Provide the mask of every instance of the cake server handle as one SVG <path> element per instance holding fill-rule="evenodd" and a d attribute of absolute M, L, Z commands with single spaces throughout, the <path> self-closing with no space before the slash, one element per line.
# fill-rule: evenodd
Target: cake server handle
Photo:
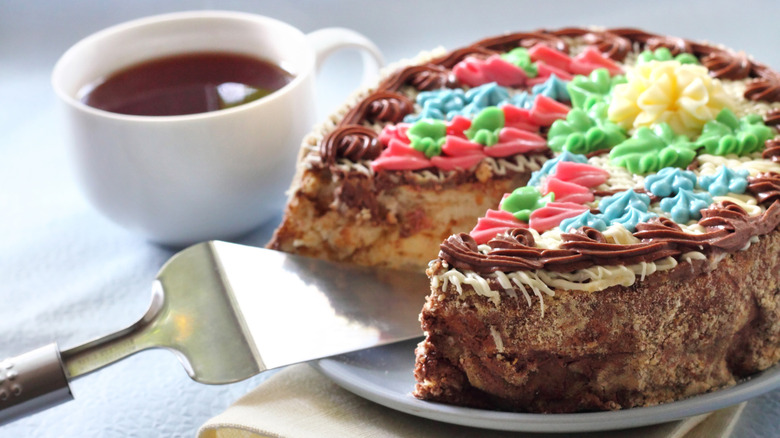
<path fill-rule="evenodd" d="M 384 59 L 382 53 L 372 41 L 363 35 L 350 29 L 334 27 L 317 30 L 306 35 L 308 40 L 315 52 L 317 70 L 319 70 L 325 59 L 336 51 L 347 48 L 355 48 L 361 50 L 363 65 L 362 86 L 367 86 L 372 84 L 378 76 L 380 68 L 384 65 Z"/>
<path fill-rule="evenodd" d="M 164 346 L 175 350 L 160 338 L 160 316 L 162 312 L 164 299 L 161 288 L 155 282 L 152 292 L 151 304 L 142 318 L 135 323 L 123 329 L 98 338 L 89 342 L 61 351 L 55 342 L 0 362 L 0 425 L 44 410 L 74 399 L 68 382 L 74 379 L 86 375 L 138 352 L 155 347 Z"/>
<path fill-rule="evenodd" d="M 73 399 L 66 370 L 56 342 L 12 358 L 7 359 L 0 362 L 0 424 L 34 413 Z"/>

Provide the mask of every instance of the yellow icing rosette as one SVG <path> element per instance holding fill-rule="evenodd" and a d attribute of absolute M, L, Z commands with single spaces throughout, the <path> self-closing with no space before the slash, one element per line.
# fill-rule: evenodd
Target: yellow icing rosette
<path fill-rule="evenodd" d="M 662 122 L 668 123 L 675 133 L 685 135 L 692 139 L 700 135 L 703 125 L 708 121 L 714 119 L 723 108 L 733 108 L 733 104 L 720 81 L 709 76 L 706 68 L 700 65 L 682 64 L 677 61 L 651 61 L 638 65 L 627 72 L 627 83 L 617 85 L 612 92 L 612 100 L 608 109 L 608 119 L 629 130 L 644 126 L 649 127 Z"/>

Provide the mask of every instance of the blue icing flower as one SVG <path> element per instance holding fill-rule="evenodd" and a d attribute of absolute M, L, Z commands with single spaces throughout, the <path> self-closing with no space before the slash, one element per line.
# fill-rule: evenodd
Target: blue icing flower
<path fill-rule="evenodd" d="M 699 185 L 702 189 L 707 190 L 712 196 L 723 196 L 729 193 L 741 194 L 745 192 L 748 184 L 747 177 L 750 171 L 743 169 L 736 170 L 730 169 L 722 165 L 714 175 L 700 176 L 698 180 Z"/>
<path fill-rule="evenodd" d="M 594 214 L 589 211 L 586 211 L 577 216 L 563 220 L 560 225 L 561 231 L 567 232 L 573 229 L 577 229 L 581 227 L 586 226 L 602 231 L 606 230 L 607 226 L 607 222 L 602 214 Z"/>
<path fill-rule="evenodd" d="M 709 193 L 703 192 L 695 193 L 690 190 L 682 189 L 673 197 L 669 198 L 665 198 L 660 201 L 660 206 L 662 210 L 671 214 L 671 219 L 678 223 L 684 224 L 692 220 L 698 220 L 701 216 L 700 210 L 704 209 L 714 202 Z"/>
<path fill-rule="evenodd" d="M 680 189 L 693 190 L 696 184 L 696 174 L 693 172 L 672 167 L 667 167 L 662 169 L 656 174 L 648 176 L 645 180 L 645 189 L 651 192 L 654 196 L 667 197 L 672 195 L 678 193 Z"/>
<path fill-rule="evenodd" d="M 519 108 L 529 109 L 533 106 L 534 100 L 534 96 L 527 92 L 523 91 L 512 96 L 507 102 L 512 105 Z"/>
<path fill-rule="evenodd" d="M 415 101 L 423 108 L 419 114 L 410 114 L 404 117 L 405 122 L 412 123 L 425 118 L 431 118 L 441 120 L 451 120 L 458 115 L 473 117 L 486 107 L 495 106 L 508 102 L 510 97 L 508 89 L 493 82 L 472 88 L 467 91 L 460 89 L 444 89 L 420 92 Z"/>
<path fill-rule="evenodd" d="M 485 108 L 493 106 L 497 106 L 508 101 L 509 97 L 509 93 L 507 89 L 493 82 L 472 88 L 465 93 L 467 104 L 458 112 L 460 115 L 472 118 L 481 112 Z"/>
<path fill-rule="evenodd" d="M 472 119 L 478 114 L 486 107 L 481 106 L 475 103 L 471 103 L 466 105 L 463 109 L 457 112 L 457 114 L 468 118 Z"/>
<path fill-rule="evenodd" d="M 635 209 L 641 212 L 647 212 L 650 201 L 649 196 L 643 193 L 638 193 L 633 190 L 627 190 L 602 199 L 599 204 L 599 209 L 607 220 L 611 222 L 621 217 L 631 208 Z"/>
<path fill-rule="evenodd" d="M 650 201 L 649 196 L 631 190 L 627 190 L 601 200 L 599 207 L 602 213 L 594 214 L 587 211 L 577 216 L 562 221 L 560 227 L 564 232 L 584 226 L 588 226 L 603 231 L 609 226 L 615 224 L 620 224 L 633 233 L 636 229 L 637 224 L 646 222 L 657 214 L 647 211 Z"/>
<path fill-rule="evenodd" d="M 496 82 L 492 82 L 469 89 L 465 94 L 467 102 L 481 109 L 490 106 L 497 106 L 509 99 L 509 93 L 506 87 L 499 86 Z"/>
<path fill-rule="evenodd" d="M 549 78 L 543 83 L 533 86 L 532 91 L 533 95 L 535 96 L 540 94 L 560 102 L 570 102 L 570 96 L 567 87 L 568 81 L 560 80 L 555 74 L 551 74 Z"/>
<path fill-rule="evenodd" d="M 620 224 L 633 233 L 636 229 L 637 224 L 647 222 L 650 218 L 658 216 L 655 213 L 644 211 L 630 206 L 623 215 L 610 221 L 610 225 L 615 224 Z"/>
<path fill-rule="evenodd" d="M 514 106 L 521 108 L 530 109 L 533 105 L 536 96 L 540 94 L 560 102 L 570 102 L 570 97 L 566 85 L 568 82 L 560 79 L 553 74 L 545 82 L 533 86 L 531 94 L 525 91 L 517 93 L 510 97 L 506 102 Z"/>
<path fill-rule="evenodd" d="M 435 106 L 431 105 L 425 105 L 422 109 L 418 114 L 409 114 L 404 117 L 404 121 L 408 123 L 414 123 L 424 119 L 428 119 L 445 120 L 446 116 L 441 110 Z"/>
<path fill-rule="evenodd" d="M 556 165 L 560 162 L 572 162 L 586 164 L 588 159 L 584 155 L 576 154 L 566 151 L 564 151 L 554 158 L 545 162 L 540 170 L 533 172 L 533 173 L 527 185 L 534 185 L 535 186 L 541 183 L 541 179 L 545 176 L 554 173 Z"/>
<path fill-rule="evenodd" d="M 416 99 L 417 104 L 422 107 L 422 111 L 418 114 L 409 114 L 403 120 L 408 123 L 413 123 L 424 118 L 442 120 L 447 119 L 451 119 L 461 111 L 468 102 L 463 89 L 441 89 L 437 90 L 420 92 Z"/>

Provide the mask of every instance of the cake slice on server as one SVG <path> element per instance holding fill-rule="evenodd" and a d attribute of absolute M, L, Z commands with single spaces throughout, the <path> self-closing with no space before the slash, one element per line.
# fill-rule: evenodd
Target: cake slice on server
<path fill-rule="evenodd" d="M 427 269 L 432 289 L 421 314 L 425 339 L 417 348 L 415 396 L 428 400 L 493 409 L 538 412 L 569 412 L 645 406 L 674 400 L 729 385 L 780 360 L 780 143 L 780 80 L 773 70 L 729 49 L 630 29 L 570 29 L 501 35 L 455 51 L 429 53 L 390 71 L 374 89 L 359 91 L 347 106 L 305 140 L 284 218 L 268 246 L 283 251 L 367 265 Z"/>

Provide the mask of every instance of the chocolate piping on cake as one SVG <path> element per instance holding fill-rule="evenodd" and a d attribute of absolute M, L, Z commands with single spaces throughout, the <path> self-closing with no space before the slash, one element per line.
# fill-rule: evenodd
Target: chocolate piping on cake
<path fill-rule="evenodd" d="M 571 272 L 593 266 L 624 265 L 655 261 L 671 256 L 678 256 L 690 251 L 718 251 L 733 252 L 745 247 L 753 236 L 767 234 L 780 225 L 780 202 L 775 202 L 780 196 L 780 179 L 775 173 L 761 178 L 751 178 L 750 190 L 769 204 L 767 210 L 759 216 L 751 217 L 738 205 L 727 200 L 702 211 L 702 217 L 698 223 L 707 231 L 701 234 L 685 233 L 680 226 L 670 219 L 661 217 L 637 225 L 637 231 L 632 234 L 641 242 L 627 245 L 607 243 L 599 231 L 585 228 L 573 233 L 564 233 L 561 249 L 552 250 L 532 246 L 533 238 L 513 229 L 506 235 L 495 238 L 488 243 L 491 249 L 484 253 L 478 249 L 471 236 L 464 234 L 450 236 L 441 246 L 439 257 L 454 267 L 483 274 L 499 271 L 512 271 L 522 269 L 544 269 L 557 272 Z M 499 247 L 493 248 L 495 242 L 501 242 Z M 516 250 L 507 252 L 507 248 Z"/>

